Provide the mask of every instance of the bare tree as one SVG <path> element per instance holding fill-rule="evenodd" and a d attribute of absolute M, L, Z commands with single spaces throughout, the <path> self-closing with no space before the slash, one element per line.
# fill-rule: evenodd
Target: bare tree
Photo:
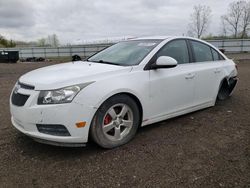
<path fill-rule="evenodd" d="M 243 7 L 242 18 L 241 29 L 242 27 L 241 38 L 245 38 L 247 35 L 247 30 L 250 24 L 250 2 L 246 3 L 248 2 L 245 2 L 245 6 Z"/>
<path fill-rule="evenodd" d="M 221 26 L 222 32 L 222 36 L 225 37 L 227 36 L 227 26 L 224 19 L 221 19 Z"/>
<path fill-rule="evenodd" d="M 46 39 L 44 38 L 42 38 L 37 41 L 38 46 L 44 47 L 45 45 L 46 47 Z"/>
<path fill-rule="evenodd" d="M 46 45 L 54 47 L 58 47 L 59 45 L 59 40 L 56 34 L 51 34 L 53 35 L 48 35 L 46 39 Z"/>
<path fill-rule="evenodd" d="M 211 14 L 211 10 L 209 6 L 203 5 L 196 5 L 198 6 L 194 6 L 194 11 L 191 15 L 191 21 L 188 26 L 189 26 L 188 35 L 197 36 L 195 37 L 199 38 L 205 33 L 208 28 L 210 22 Z"/>
<path fill-rule="evenodd" d="M 45 38 L 42 38 L 37 41 L 37 45 L 40 46 L 45 46 L 58 47 L 59 45 L 59 40 L 56 34 L 51 34 L 53 35 L 49 35 Z"/>
<path fill-rule="evenodd" d="M 56 47 L 60 46 L 59 45 L 59 40 L 56 34 L 53 34 L 50 36 L 51 46 Z"/>
<path fill-rule="evenodd" d="M 229 4 L 228 12 L 226 15 L 222 16 L 222 20 L 224 20 L 226 24 L 227 23 L 229 27 L 228 28 L 233 34 L 233 35 L 236 39 L 239 35 L 240 32 L 243 37 L 246 35 L 247 28 L 249 25 L 250 18 L 249 9 L 247 5 L 246 1 L 242 0 L 239 1 L 236 1 Z"/>

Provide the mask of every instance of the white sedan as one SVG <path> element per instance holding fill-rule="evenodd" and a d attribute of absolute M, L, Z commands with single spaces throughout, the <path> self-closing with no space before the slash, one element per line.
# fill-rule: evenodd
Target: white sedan
<path fill-rule="evenodd" d="M 104 148 L 113 148 L 124 144 L 131 140 L 136 134 L 138 127 L 154 123 L 215 105 L 217 98 L 222 100 L 230 96 L 237 82 L 237 71 L 235 63 L 210 44 L 193 38 L 183 37 L 149 37 L 135 39 L 118 43 L 96 54 L 84 61 L 73 62 L 45 67 L 30 72 L 20 77 L 13 89 L 10 99 L 11 122 L 16 129 L 40 142 L 50 144 L 65 146 L 78 146 L 85 145 L 90 137 L 99 145 Z"/>

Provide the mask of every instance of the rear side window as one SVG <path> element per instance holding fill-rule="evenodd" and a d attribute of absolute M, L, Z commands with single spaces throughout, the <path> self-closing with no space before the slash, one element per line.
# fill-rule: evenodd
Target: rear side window
<path fill-rule="evenodd" d="M 212 47 L 211 49 L 213 56 L 214 61 L 223 60 L 225 59 L 214 49 Z"/>
<path fill-rule="evenodd" d="M 210 46 L 207 45 L 200 42 L 195 41 L 191 41 L 192 46 L 193 48 L 195 59 L 196 62 L 200 62 L 213 61 L 213 57 Z"/>
<path fill-rule="evenodd" d="M 216 61 L 220 60 L 220 58 L 218 52 L 217 52 L 213 49 L 211 48 L 213 56 L 213 60 Z"/>
<path fill-rule="evenodd" d="M 175 59 L 178 63 L 179 64 L 189 63 L 189 57 L 187 45 L 185 40 L 173 40 L 175 41 L 171 41 L 168 43 L 162 48 L 160 50 L 157 54 L 157 58 L 161 56 L 169 56 Z"/>

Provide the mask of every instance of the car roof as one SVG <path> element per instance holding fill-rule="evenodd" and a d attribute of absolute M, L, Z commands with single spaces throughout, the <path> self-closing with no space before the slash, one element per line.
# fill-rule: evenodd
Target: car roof
<path fill-rule="evenodd" d="M 162 41 L 176 39 L 187 39 L 197 41 L 204 43 L 208 45 L 214 49 L 217 49 L 217 53 L 218 52 L 226 59 L 228 58 L 218 49 L 214 46 L 212 44 L 200 39 L 192 37 L 184 36 L 147 36 L 145 37 L 136 37 L 128 39 L 130 40 L 160 40 Z"/>
<path fill-rule="evenodd" d="M 183 36 L 147 36 L 145 37 L 136 37 L 128 39 L 130 40 L 159 40 L 174 39 L 188 39 L 200 41 L 205 42 L 201 40 L 193 37 Z"/>
<path fill-rule="evenodd" d="M 144 37 L 137 37 L 129 39 L 131 40 L 150 40 L 148 39 L 157 40 L 164 40 L 172 37 L 174 36 L 148 36 Z"/>

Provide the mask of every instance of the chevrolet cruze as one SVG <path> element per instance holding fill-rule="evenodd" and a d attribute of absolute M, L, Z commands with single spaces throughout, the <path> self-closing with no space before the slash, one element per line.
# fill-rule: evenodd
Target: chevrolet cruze
<path fill-rule="evenodd" d="M 237 82 L 237 71 L 235 63 L 209 43 L 197 39 L 184 37 L 149 37 L 134 39 L 118 43 L 92 56 L 85 61 L 77 61 L 45 67 L 30 72 L 20 77 L 13 89 L 10 100 L 11 121 L 15 128 L 39 142 L 64 146 L 78 146 L 85 145 L 90 137 L 99 145 L 104 148 L 113 148 L 124 144 L 131 140 L 136 134 L 138 127 L 143 126 L 215 105 L 216 100 L 223 100 L 230 96 Z"/>

